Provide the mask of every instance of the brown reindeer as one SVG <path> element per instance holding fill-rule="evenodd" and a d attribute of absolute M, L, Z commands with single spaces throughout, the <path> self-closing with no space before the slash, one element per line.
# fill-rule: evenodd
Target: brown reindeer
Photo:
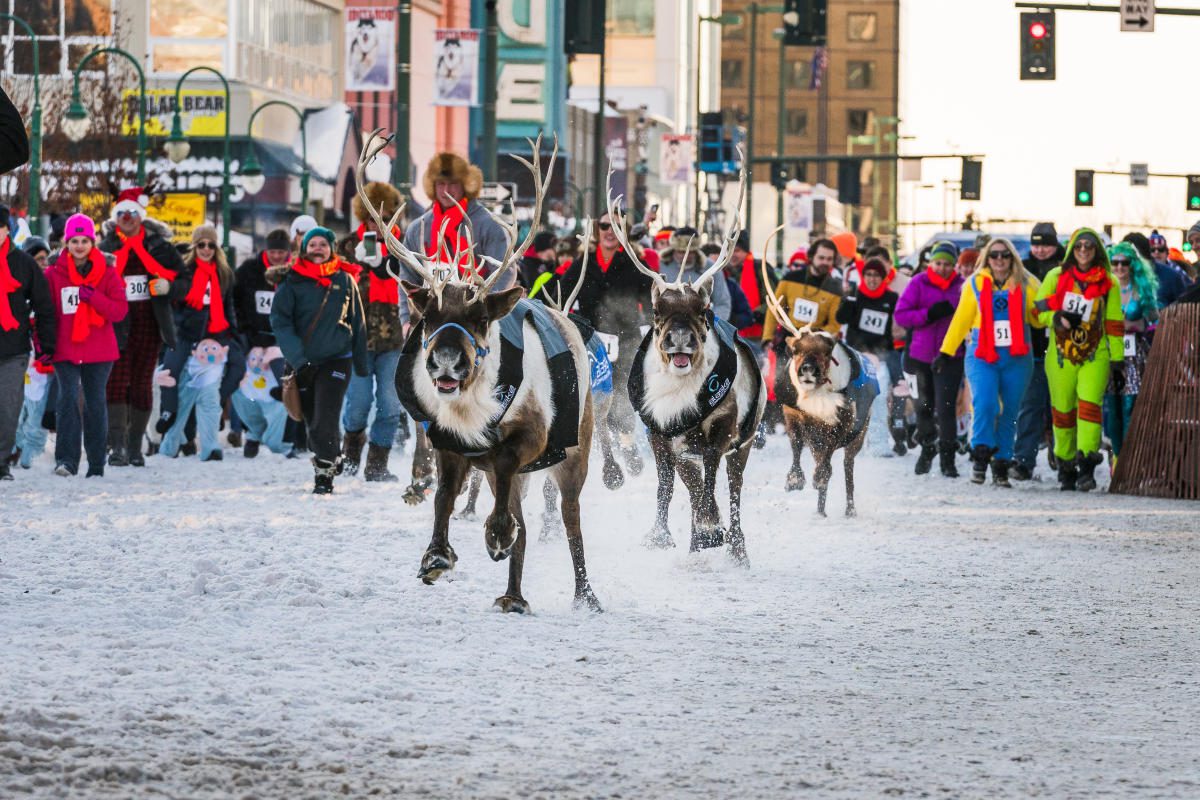
<path fill-rule="evenodd" d="M 600 607 L 587 579 L 580 521 L 580 493 L 587 476 L 593 421 L 587 352 L 578 330 L 565 316 L 523 299 L 521 287 L 491 294 L 495 282 L 529 246 L 535 227 L 521 244 L 515 226 L 498 219 L 510 236 L 507 251 L 488 278 L 482 277 L 482 265 L 471 261 L 467 278 L 430 257 L 409 250 L 391 233 L 397 218 L 386 223 L 365 197 L 363 171 L 388 140 L 375 131 L 368 137 L 356 171 L 359 192 L 391 252 L 422 278 L 423 285 L 400 282 L 419 318 L 403 350 L 396 378 L 402 401 L 414 419 L 429 422 L 429 436 L 436 452 L 438 481 L 434 502 L 434 529 L 417 576 L 428 585 L 455 567 L 457 557 L 449 541 L 449 523 L 455 502 L 472 466 L 486 473 L 496 503 L 484 523 L 484 544 L 492 560 L 510 559 L 508 587 L 495 603 L 504 612 L 526 612 L 530 609 L 520 590 L 527 535 L 521 499 L 527 472 L 548 468 L 563 496 L 561 510 L 572 560 L 576 603 L 598 611 Z M 539 136 L 531 162 L 518 158 L 535 177 L 534 219 L 538 219 L 558 148 L 552 155 L 544 182 L 541 173 Z M 473 253 L 473 233 L 467 227 L 468 253 Z"/>
<path fill-rule="evenodd" d="M 879 390 L 869 361 L 828 332 L 796 327 L 774 293 L 767 293 L 767 302 L 778 323 L 791 334 L 786 340 L 786 359 L 780 359 L 776 384 L 776 396 L 782 407 L 793 454 L 793 462 L 784 487 L 789 491 L 804 489 L 805 480 L 800 458 L 806 444 L 812 449 L 815 461 L 814 484 L 818 492 L 818 514 L 825 517 L 826 495 L 832 472 L 831 459 L 836 450 L 843 449 L 847 500 L 846 517 L 855 516 L 854 493 L 854 462 L 864 443 L 873 401 Z M 764 263 L 762 276 L 767 277 Z"/>
<path fill-rule="evenodd" d="M 672 284 L 639 262 L 627 240 L 617 200 L 608 194 L 609 214 L 621 243 L 639 270 L 652 277 L 653 323 L 634 359 L 629 379 L 629 399 L 649 429 L 658 477 L 656 522 L 645 543 L 653 547 L 674 547 L 668 525 L 668 512 L 677 472 L 690 493 L 692 512 L 690 551 L 730 544 L 730 553 L 739 563 L 748 564 L 740 508 L 744 472 L 766 401 L 766 391 L 755 355 L 729 324 L 714 317 L 711 310 L 711 282 L 727 264 L 739 234 L 740 207 L 746 190 L 746 176 L 743 172 L 737 207 L 714 264 L 690 284 L 678 279 Z M 716 501 L 716 473 L 725 457 L 730 503 L 729 529 L 724 530 Z"/>

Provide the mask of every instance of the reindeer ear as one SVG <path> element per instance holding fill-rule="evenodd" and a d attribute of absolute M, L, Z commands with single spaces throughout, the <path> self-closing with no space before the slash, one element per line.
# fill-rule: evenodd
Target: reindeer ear
<path fill-rule="evenodd" d="M 409 299 L 412 306 L 419 309 L 424 309 L 429 299 L 430 292 L 428 288 L 420 285 L 414 284 L 406 280 L 401 280 L 400 283 L 402 288 Z"/>
<path fill-rule="evenodd" d="M 487 295 L 485 300 L 488 320 L 498 320 L 508 315 L 513 309 L 519 300 L 523 299 L 525 292 L 524 287 L 518 285 L 504 291 Z"/>

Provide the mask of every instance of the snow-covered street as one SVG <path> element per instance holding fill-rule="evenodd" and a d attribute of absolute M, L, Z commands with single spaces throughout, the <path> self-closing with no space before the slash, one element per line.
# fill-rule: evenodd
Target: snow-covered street
<path fill-rule="evenodd" d="M 566 541 L 538 542 L 540 490 L 525 501 L 532 534 L 524 585 L 533 616 L 501 615 L 489 609 L 506 584 L 507 563 L 493 564 L 483 548 L 482 519 L 451 524 L 460 567 L 450 580 L 426 587 L 414 577 L 431 529 L 432 504 L 409 509 L 397 488 L 342 478 L 333 497 L 312 497 L 310 466 L 267 454 L 251 462 L 228 450 L 224 464 L 150 458 L 148 469 L 111 469 L 103 481 L 55 478 L 45 458 L 0 491 L 0 797 L 286 798 L 381 795 L 453 797 L 1195 797 L 1200 795 L 1200 528 L 1196 505 L 1098 494 L 1062 495 L 1050 481 L 1005 490 L 911 473 L 913 459 L 860 458 L 857 520 L 844 520 L 840 456 L 836 459 L 829 520 L 816 519 L 814 492 L 783 493 L 788 444 L 777 436 L 750 459 L 745 496 L 748 573 L 719 553 L 687 554 L 686 492 L 679 486 L 671 519 L 679 551 L 646 551 L 640 543 L 653 518 L 653 468 L 615 494 L 602 488 L 596 463 L 585 494 L 583 522 L 590 577 L 606 613 L 575 611 Z"/>

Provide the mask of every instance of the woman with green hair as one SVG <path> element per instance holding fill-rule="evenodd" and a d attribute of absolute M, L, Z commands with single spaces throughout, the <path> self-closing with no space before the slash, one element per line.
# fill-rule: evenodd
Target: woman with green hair
<path fill-rule="evenodd" d="M 1131 243 L 1121 242 L 1111 247 L 1108 252 L 1112 271 L 1119 289 L 1124 320 L 1123 352 L 1124 358 L 1122 374 L 1114 370 L 1103 403 L 1104 432 L 1112 444 L 1113 464 L 1118 456 L 1130 423 L 1133 406 L 1139 393 L 1151 341 L 1148 328 L 1158 321 L 1157 291 L 1158 282 L 1152 265 L 1143 259 Z"/>
<path fill-rule="evenodd" d="M 1052 331 L 1054 348 L 1046 353 L 1045 366 L 1051 397 L 1055 455 L 1059 463 L 1060 488 L 1065 491 L 1089 491 L 1097 487 L 1093 470 L 1103 460 L 1100 454 L 1103 397 L 1110 380 L 1122 381 L 1125 329 L 1120 290 L 1111 273 L 1107 254 L 1096 231 L 1082 227 L 1072 235 L 1063 264 L 1047 273 L 1035 302 L 1044 325 Z"/>

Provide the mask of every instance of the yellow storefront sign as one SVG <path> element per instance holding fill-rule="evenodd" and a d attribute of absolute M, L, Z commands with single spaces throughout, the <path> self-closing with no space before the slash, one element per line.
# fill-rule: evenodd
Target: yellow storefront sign
<path fill-rule="evenodd" d="M 181 123 L 186 137 L 224 137 L 227 111 L 224 90 L 185 90 L 181 92 Z M 167 137 L 170 133 L 176 105 L 174 89 L 151 89 L 146 91 L 146 135 L 156 137 Z M 122 121 L 122 134 L 128 136 L 136 136 L 137 128 L 139 91 L 127 88 L 123 94 L 124 111 Z"/>
<path fill-rule="evenodd" d="M 193 231 L 206 221 L 206 198 L 204 194 L 179 192 L 163 194 L 152 198 L 146 215 L 165 224 L 172 229 L 174 243 L 190 244 Z M 101 221 L 109 218 L 113 199 L 105 193 L 89 192 L 80 194 L 80 206 L 81 212 L 96 220 Z"/>

